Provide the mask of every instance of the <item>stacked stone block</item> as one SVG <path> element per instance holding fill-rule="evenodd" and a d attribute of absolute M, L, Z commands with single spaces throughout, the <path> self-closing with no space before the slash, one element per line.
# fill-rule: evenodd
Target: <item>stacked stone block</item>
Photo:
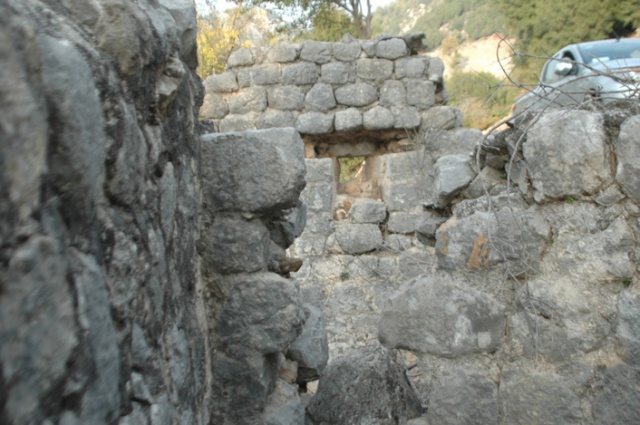
<path fill-rule="evenodd" d="M 304 410 L 295 385 L 316 378 L 327 363 L 328 349 L 321 311 L 301 304 L 297 282 L 288 278 L 290 261 L 284 251 L 302 231 L 305 225 L 306 207 L 298 200 L 305 183 L 305 166 L 302 141 L 293 128 L 286 128 L 236 133 L 208 134 L 201 137 L 201 158 L 203 206 L 200 252 L 203 263 L 203 276 L 209 295 L 209 320 L 214 340 L 212 388 L 214 404 L 213 422 L 245 424 L 264 423 L 304 423 Z M 302 372 L 299 377 L 296 372 L 299 364 Z"/>
<path fill-rule="evenodd" d="M 282 44 L 268 48 L 240 49 L 229 57 L 226 72 L 208 77 L 205 81 L 206 94 L 201 113 L 202 118 L 215 120 L 220 132 L 279 127 L 294 127 L 302 134 L 323 134 L 335 131 L 376 130 L 415 128 L 420 125 L 423 112 L 446 101 L 446 93 L 442 85 L 443 65 L 439 58 L 413 55 L 409 47 L 411 42 L 399 37 L 385 37 L 372 41 L 364 41 L 349 39 L 339 42 L 307 41 L 301 44 Z"/>

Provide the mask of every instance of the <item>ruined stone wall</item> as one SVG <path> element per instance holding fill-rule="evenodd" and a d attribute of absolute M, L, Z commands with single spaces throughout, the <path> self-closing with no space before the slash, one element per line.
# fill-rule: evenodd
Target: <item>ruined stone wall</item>
<path fill-rule="evenodd" d="M 296 383 L 316 378 L 327 362 L 328 352 L 320 312 L 300 300 L 298 284 L 287 276 L 301 261 L 287 258 L 284 251 L 304 228 L 304 214 L 298 199 L 305 182 L 304 144 L 294 129 L 278 129 L 230 136 L 211 134 L 200 137 L 197 113 L 204 91 L 196 73 L 196 14 L 193 0 L 52 0 L 0 1 L 0 269 L 0 424 L 221 424 L 303 423 L 305 414 Z"/>
<path fill-rule="evenodd" d="M 0 1 L 0 259 L 0 422 L 7 424 L 114 424 L 209 423 L 210 385 L 208 328 L 201 299 L 195 248 L 198 201 L 197 164 L 199 148 L 195 128 L 202 89 L 196 74 L 195 11 L 192 1 L 23 1 Z"/>
<path fill-rule="evenodd" d="M 462 128 L 457 110 L 439 104 L 420 112 L 420 131 L 368 126 L 366 114 L 386 109 L 397 119 L 393 105 L 383 106 L 384 85 L 365 78 L 373 57 L 381 43 L 397 46 L 399 38 L 331 44 L 331 64 L 342 46 L 361 50 L 350 62 L 357 88 L 375 87 L 377 99 L 355 111 L 362 116 L 362 128 L 337 133 L 305 134 L 306 146 L 291 126 L 306 123 L 300 117 L 312 112 L 330 116 L 330 111 L 259 111 L 284 117 L 289 128 L 198 136 L 197 109 L 203 93 L 195 72 L 195 9 L 192 0 L 29 0 L 0 2 L 0 332 L 0 424 L 262 424 L 322 422 L 325 417 L 385 424 L 393 416 L 401 423 L 422 413 L 429 424 L 627 424 L 637 422 L 640 393 L 640 299 L 638 277 L 640 123 L 634 104 L 602 111 L 555 111 L 492 139 L 470 157 L 482 134 Z M 242 51 L 233 57 L 235 82 L 266 77 L 277 68 L 284 79 L 285 65 L 249 67 L 259 51 Z M 422 71 L 429 100 L 445 94 L 429 76 L 437 59 L 394 58 L 392 81 L 404 59 Z M 360 176 L 349 183 L 338 181 L 339 157 L 366 157 Z M 320 377 L 320 384 L 307 412 L 297 388 Z M 221 118 L 220 126 L 257 126 L 265 117 L 251 110 L 246 120 Z M 417 366 L 406 374 L 380 346 L 396 350 Z M 326 330 L 333 359 L 365 345 L 368 349 L 325 368 L 328 355 Z M 274 49 L 303 56 L 305 46 L 322 55 L 324 43 Z M 314 85 L 301 84 L 305 102 Z M 335 106 L 334 131 L 338 114 L 352 106 Z M 343 399 L 359 410 L 350 417 Z M 324 65 L 310 61 L 319 77 Z M 363 387 L 367 403 L 356 402 Z"/>
<path fill-rule="evenodd" d="M 385 347 L 399 351 L 406 364 L 418 365 L 408 373 L 426 412 L 421 419 L 431 424 L 467 424 L 630 423 L 640 416 L 637 405 L 640 298 L 637 287 L 638 224 L 637 161 L 634 104 L 606 111 L 557 111 L 519 124 L 517 128 L 486 139 L 479 131 L 461 128 L 461 112 L 443 104 L 447 94 L 428 71 L 439 61 L 415 55 L 395 59 L 392 66 L 376 55 L 379 44 L 400 38 L 383 38 L 369 42 L 317 43 L 278 46 L 268 50 L 242 50 L 231 58 L 227 72 L 208 78 L 203 118 L 211 118 L 222 132 L 265 127 L 295 127 L 304 137 L 308 183 L 301 195 L 307 212 L 306 228 L 287 253 L 304 261 L 301 269 L 290 274 L 299 282 L 302 299 L 324 314 L 331 362 L 320 378 L 318 391 L 307 407 L 307 421 L 318 424 L 335 417 L 361 419 L 368 395 L 356 387 L 341 399 L 345 358 L 366 369 L 357 359 L 372 353 L 360 348 Z M 340 180 L 342 158 L 362 157 L 359 173 L 349 181 Z M 425 102 L 420 108 L 410 100 L 413 84 L 422 81 L 434 90 L 419 95 Z M 351 58 L 339 57 L 346 47 L 355 51 Z M 424 69 L 409 78 L 403 71 Z M 353 114 L 353 124 L 345 125 L 347 114 Z M 354 92 L 342 98 L 345 87 Z M 406 119 L 408 109 L 417 119 Z"/>
<path fill-rule="evenodd" d="M 459 144 L 451 136 L 463 131 L 426 132 L 423 147 L 412 152 L 384 154 L 374 159 L 374 174 L 382 180 L 379 200 L 338 194 L 333 159 L 307 159 L 309 182 L 302 196 L 309 208 L 307 228 L 289 251 L 305 258 L 305 266 L 294 276 L 300 280 L 304 298 L 324 309 L 331 359 L 327 372 L 331 377 L 333 361 L 362 346 L 380 346 L 401 350 L 407 364 L 418 364 L 408 373 L 422 398 L 429 424 L 466 424 L 631 423 L 640 417 L 637 401 L 639 395 L 640 295 L 638 284 L 639 201 L 637 163 L 639 150 L 637 105 L 628 104 L 605 111 L 561 110 L 546 113 L 499 135 Z M 314 405 L 324 406 L 334 383 L 321 381 Z M 312 415 L 319 419 L 331 415 L 313 407 Z M 346 204 L 350 205 L 344 217 L 334 213 Z M 480 140 L 484 148 L 471 146 Z"/>
<path fill-rule="evenodd" d="M 363 41 L 350 39 L 335 43 L 310 41 L 299 44 L 281 44 L 269 48 L 241 49 L 232 53 L 228 60 L 227 71 L 209 77 L 205 80 L 206 96 L 200 113 L 202 118 L 214 120 L 220 132 L 277 127 L 293 127 L 302 134 L 320 134 L 361 130 L 377 130 L 415 128 L 420 125 L 422 112 L 447 100 L 442 84 L 443 64 L 440 58 L 417 56 L 415 50 L 420 44 L 420 36 L 402 37 L 384 37 L 380 39 Z"/>

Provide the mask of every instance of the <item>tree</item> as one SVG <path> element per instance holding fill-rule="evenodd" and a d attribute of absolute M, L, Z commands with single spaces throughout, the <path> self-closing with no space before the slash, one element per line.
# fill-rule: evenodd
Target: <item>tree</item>
<path fill-rule="evenodd" d="M 350 24 L 347 29 L 351 26 L 355 29 L 359 38 L 366 39 L 371 38 L 372 32 L 372 11 L 371 0 L 252 0 L 254 4 L 258 4 L 263 5 L 270 4 L 282 11 L 287 11 L 290 16 L 292 10 L 297 11 L 299 16 L 297 24 L 302 23 L 306 30 L 311 31 L 313 28 L 309 23 L 321 24 L 327 21 L 320 18 L 329 14 L 335 13 L 336 10 L 346 13 L 350 19 Z"/>
<path fill-rule="evenodd" d="M 592 40 L 626 36 L 633 32 L 640 24 L 640 0 L 585 0 L 578 2 L 571 0 L 498 0 L 497 4 L 500 11 L 504 14 L 507 26 L 511 33 L 516 39 L 516 46 L 520 52 L 530 55 L 550 55 L 566 44 Z"/>
<path fill-rule="evenodd" d="M 346 33 L 356 37 L 360 36 L 358 30 L 351 20 L 349 16 L 345 11 L 338 8 L 333 4 L 323 4 L 317 14 L 313 18 L 311 24 L 311 29 L 303 31 L 298 35 L 297 39 L 301 40 L 308 39 L 322 41 L 339 41 Z"/>
<path fill-rule="evenodd" d="M 203 79 L 210 75 L 224 71 L 228 59 L 231 53 L 238 48 L 272 44 L 275 38 L 268 28 L 268 21 L 265 11 L 259 8 L 243 6 L 242 0 L 236 1 L 236 7 L 228 9 L 223 12 L 217 11 L 213 5 L 212 0 L 208 0 L 205 9 L 200 11 L 197 19 L 198 25 L 198 74 Z"/>

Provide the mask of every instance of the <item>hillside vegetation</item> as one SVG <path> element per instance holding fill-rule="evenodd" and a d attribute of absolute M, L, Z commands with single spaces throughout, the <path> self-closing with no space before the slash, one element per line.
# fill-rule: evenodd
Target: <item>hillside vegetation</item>
<path fill-rule="evenodd" d="M 571 0 L 398 0 L 371 13 L 369 3 L 359 0 L 234 0 L 236 7 L 222 12 L 215 9 L 213 0 L 203 0 L 209 8 L 199 17 L 199 73 L 202 78 L 223 69 L 231 52 L 238 48 L 272 44 L 287 40 L 297 42 L 310 39 L 322 41 L 338 41 L 347 33 L 362 38 L 384 34 L 395 35 L 416 32 L 425 32 L 424 43 L 430 54 L 443 58 L 447 68 L 445 75 L 452 105 L 460 107 L 467 117 L 465 125 L 482 129 L 506 115 L 515 98 L 537 83 L 541 68 L 547 58 L 564 45 L 589 40 L 630 36 L 640 25 L 640 0 L 586 0 L 579 2 Z M 501 39 L 509 40 L 503 46 L 499 61 L 496 57 L 497 46 Z"/>
<path fill-rule="evenodd" d="M 586 0 L 579 2 L 564 0 L 399 0 L 377 10 L 373 20 L 376 33 L 399 34 L 411 32 L 424 32 L 427 49 L 432 53 L 444 59 L 448 69 L 446 86 L 451 94 L 449 103 L 462 109 L 465 114 L 465 125 L 483 129 L 509 113 L 510 106 L 518 95 L 537 82 L 540 71 L 547 58 L 566 44 L 607 38 L 630 36 L 640 25 L 640 0 Z M 487 50 L 488 62 L 494 69 L 485 68 L 479 61 L 469 68 L 464 50 L 472 51 L 482 44 L 479 40 L 487 40 L 495 34 L 510 41 L 504 44 L 504 50 L 512 50 L 506 55 L 501 54 L 500 66 L 504 66 L 509 75 L 496 70 L 496 48 Z"/>
<path fill-rule="evenodd" d="M 504 32 L 504 22 L 502 14 L 496 12 L 495 1 L 487 0 L 399 0 L 387 6 L 377 9 L 373 19 L 375 31 L 379 33 L 398 34 L 412 32 L 424 32 L 426 36 L 424 42 L 428 49 L 432 50 L 441 45 L 448 36 L 452 36 L 460 42 L 479 39 L 497 32 Z"/>

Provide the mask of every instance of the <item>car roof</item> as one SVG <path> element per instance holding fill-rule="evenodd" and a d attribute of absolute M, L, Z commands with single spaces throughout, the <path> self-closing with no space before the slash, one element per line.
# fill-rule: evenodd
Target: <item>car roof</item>
<path fill-rule="evenodd" d="M 569 48 L 589 45 L 600 46 L 605 45 L 626 44 L 638 44 L 640 47 L 640 38 L 623 38 L 617 39 L 606 39 L 602 40 L 588 41 L 577 43 L 572 44 L 565 46 L 562 50 Z"/>

